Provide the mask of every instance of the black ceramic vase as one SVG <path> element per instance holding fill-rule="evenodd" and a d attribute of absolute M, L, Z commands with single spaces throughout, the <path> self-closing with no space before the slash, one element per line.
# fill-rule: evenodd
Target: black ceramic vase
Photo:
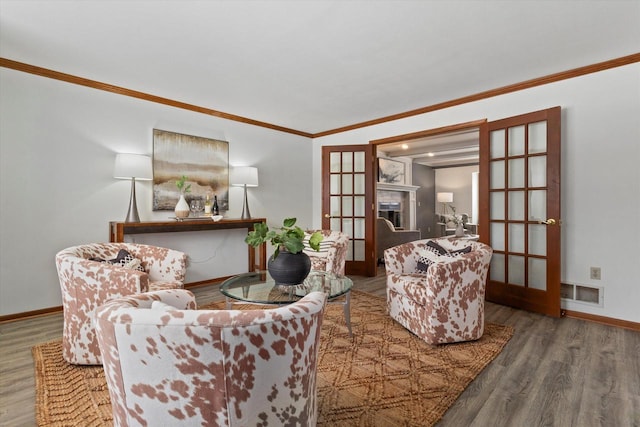
<path fill-rule="evenodd" d="M 271 276 L 278 285 L 297 285 L 302 283 L 309 273 L 311 268 L 311 262 L 307 254 L 303 252 L 295 254 L 281 250 L 275 260 L 270 256 L 268 263 L 268 270 Z"/>

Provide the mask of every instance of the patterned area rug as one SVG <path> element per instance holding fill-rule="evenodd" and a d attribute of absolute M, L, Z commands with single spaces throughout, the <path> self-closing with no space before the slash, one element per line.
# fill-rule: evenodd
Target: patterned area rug
<path fill-rule="evenodd" d="M 513 334 L 513 327 L 487 323 L 483 338 L 476 342 L 431 346 L 417 338 L 385 314 L 385 299 L 353 290 L 351 304 L 351 318 L 354 336 L 350 337 L 345 325 L 342 306 L 329 304 L 325 313 L 322 330 L 318 374 L 319 426 L 432 426 L 439 420 L 469 384 L 501 351 Z M 61 341 L 57 340 L 33 347 L 36 378 L 36 418 L 39 426 L 110 426 L 112 418 L 108 392 L 102 367 L 81 367 L 67 364 L 61 357 Z M 214 308 L 224 308 L 222 302 Z"/>

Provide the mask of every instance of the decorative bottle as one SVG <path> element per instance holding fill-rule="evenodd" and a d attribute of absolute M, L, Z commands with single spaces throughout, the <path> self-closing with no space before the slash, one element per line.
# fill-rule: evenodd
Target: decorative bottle
<path fill-rule="evenodd" d="M 210 197 L 207 193 L 205 200 L 205 207 L 204 205 L 205 215 L 210 217 L 212 209 Z"/>
<path fill-rule="evenodd" d="M 219 215 L 219 210 L 217 198 L 217 195 L 214 195 L 214 199 L 212 209 L 212 213 L 214 216 Z"/>

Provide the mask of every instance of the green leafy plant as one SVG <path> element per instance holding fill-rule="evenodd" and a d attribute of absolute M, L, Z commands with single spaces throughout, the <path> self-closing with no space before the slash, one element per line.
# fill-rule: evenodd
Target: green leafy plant
<path fill-rule="evenodd" d="M 304 248 L 304 232 L 300 227 L 295 225 L 297 218 L 285 218 L 282 227 L 270 230 L 268 226 L 264 223 L 258 223 L 254 224 L 254 230 L 250 231 L 245 239 L 246 243 L 256 248 L 263 243 L 270 242 L 276 249 L 271 259 L 275 259 L 282 249 L 294 254 L 301 252 Z M 309 245 L 312 249 L 318 251 L 320 247 L 320 243 L 323 239 L 323 235 L 317 231 L 310 236 Z"/>
<path fill-rule="evenodd" d="M 176 186 L 180 191 L 182 193 L 186 193 L 190 192 L 191 184 L 186 185 L 186 188 L 185 186 L 187 178 L 187 176 L 183 175 L 182 175 L 180 179 L 176 182 Z"/>

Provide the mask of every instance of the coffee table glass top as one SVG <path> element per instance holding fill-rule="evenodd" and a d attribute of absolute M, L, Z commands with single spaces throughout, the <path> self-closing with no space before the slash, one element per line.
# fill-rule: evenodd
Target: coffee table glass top
<path fill-rule="evenodd" d="M 349 292 L 353 285 L 352 280 L 345 276 L 337 276 L 332 273 L 312 270 L 302 284 L 293 286 L 276 284 L 267 271 L 259 271 L 241 274 L 230 278 L 224 281 L 219 289 L 227 298 L 254 303 L 271 304 L 288 304 L 299 300 L 310 292 L 317 291 L 325 292 L 329 300 L 336 298 Z"/>

